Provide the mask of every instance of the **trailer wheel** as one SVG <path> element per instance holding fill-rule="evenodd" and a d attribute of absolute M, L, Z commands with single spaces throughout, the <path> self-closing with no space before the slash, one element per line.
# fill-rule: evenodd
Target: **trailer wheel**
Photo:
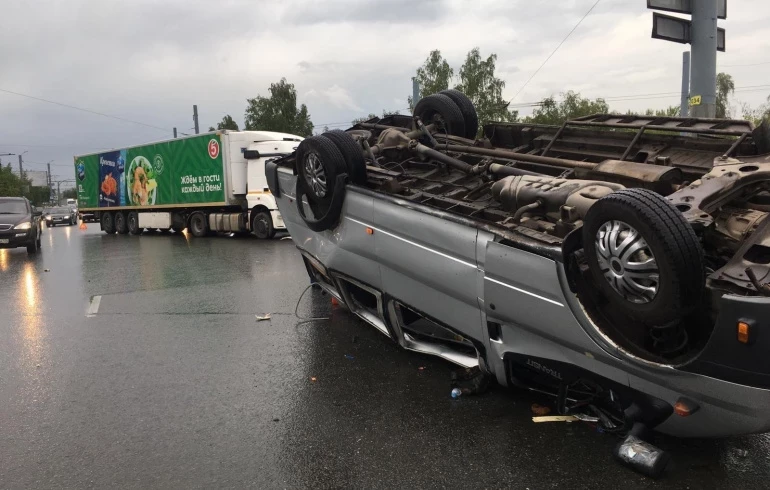
<path fill-rule="evenodd" d="M 440 92 L 440 93 L 450 98 L 458 107 L 463 116 L 465 127 L 465 137 L 469 139 L 476 139 L 479 127 L 479 122 L 476 110 L 471 100 L 463 93 L 454 89 L 449 89 Z"/>
<path fill-rule="evenodd" d="M 340 130 L 332 130 L 321 135 L 332 141 L 341 153 L 345 161 L 351 181 L 356 184 L 364 184 L 366 181 L 366 166 L 363 154 L 363 150 L 350 134 Z"/>
<path fill-rule="evenodd" d="M 276 232 L 274 228 L 272 218 L 269 212 L 265 211 L 261 211 L 256 213 L 252 221 L 252 229 L 255 236 L 260 239 L 270 239 L 274 237 Z"/>
<path fill-rule="evenodd" d="M 347 174 L 346 163 L 344 157 L 332 141 L 323 136 L 314 136 L 305 139 L 299 144 L 295 154 L 298 177 L 297 185 L 305 190 L 309 202 L 315 204 L 328 207 L 332 200 L 336 190 L 337 176 Z"/>
<path fill-rule="evenodd" d="M 128 229 L 125 214 L 121 212 L 115 212 L 114 218 L 115 228 L 118 234 L 128 234 Z"/>
<path fill-rule="evenodd" d="M 208 225 L 205 213 L 200 212 L 196 212 L 191 215 L 189 228 L 193 236 L 199 238 L 204 237 L 208 235 Z"/>
<path fill-rule="evenodd" d="M 129 212 L 127 218 L 127 225 L 129 233 L 133 235 L 138 235 L 142 233 L 142 228 L 139 227 L 138 218 L 138 212 Z"/>
<path fill-rule="evenodd" d="M 605 196 L 592 205 L 585 218 L 582 232 L 585 254 L 593 279 L 608 302 L 631 319 L 650 326 L 658 326 L 678 321 L 699 307 L 704 295 L 705 273 L 703 253 L 699 240 L 690 224 L 677 209 L 659 194 L 645 189 L 625 189 Z"/>
<path fill-rule="evenodd" d="M 446 95 L 440 94 L 433 94 L 419 100 L 414 109 L 413 114 L 421 118 L 424 124 L 435 124 L 440 127 L 438 132 L 445 132 L 450 135 L 466 137 L 466 130 L 463 115 L 460 109 L 451 98 Z"/>
<path fill-rule="evenodd" d="M 101 214 L 101 227 L 104 232 L 108 234 L 113 234 L 116 232 L 113 215 L 111 212 L 106 212 Z"/>

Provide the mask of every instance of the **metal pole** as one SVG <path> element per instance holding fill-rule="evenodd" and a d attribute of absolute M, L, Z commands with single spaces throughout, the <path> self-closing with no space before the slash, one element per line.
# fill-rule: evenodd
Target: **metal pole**
<path fill-rule="evenodd" d="M 420 98 L 420 86 L 419 82 L 416 77 L 413 77 L 412 80 L 413 84 L 413 88 L 412 101 L 413 106 L 417 106 L 416 105 Z"/>
<path fill-rule="evenodd" d="M 195 134 L 199 134 L 199 130 L 198 113 L 197 105 L 193 105 L 193 114 L 194 126 Z"/>
<path fill-rule="evenodd" d="M 716 67 L 717 45 L 717 8 L 718 0 L 699 0 L 691 2 L 692 10 L 691 39 L 692 53 L 691 80 L 691 89 L 690 93 L 694 96 L 701 96 L 701 104 L 692 106 L 691 113 L 692 117 L 703 117 L 714 118 L 716 114 Z"/>
<path fill-rule="evenodd" d="M 51 172 L 50 167 L 50 163 L 48 163 L 47 166 L 47 181 L 49 190 L 48 201 L 50 201 L 52 191 Z"/>
<path fill-rule="evenodd" d="M 23 198 L 24 194 L 24 185 L 23 181 L 24 177 L 23 170 L 22 155 L 20 154 L 18 155 L 19 167 L 19 174 L 21 182 L 21 195 Z"/>
<path fill-rule="evenodd" d="M 61 205 L 60 200 L 60 189 L 61 181 L 60 181 L 58 182 L 57 183 L 57 193 L 56 197 L 57 201 L 57 206 L 59 206 Z"/>
<path fill-rule="evenodd" d="M 175 126 L 173 129 L 173 137 L 176 138 L 177 138 L 177 129 Z"/>
<path fill-rule="evenodd" d="M 688 51 L 683 52 L 682 73 L 681 98 L 680 107 L 680 117 L 688 117 L 689 111 L 689 96 L 690 74 L 690 52 Z"/>

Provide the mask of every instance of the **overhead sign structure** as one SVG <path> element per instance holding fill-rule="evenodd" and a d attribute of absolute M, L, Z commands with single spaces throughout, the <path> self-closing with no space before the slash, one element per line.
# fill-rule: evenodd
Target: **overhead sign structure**
<path fill-rule="evenodd" d="M 661 14 L 657 12 L 653 12 L 653 21 L 652 38 L 661 39 L 684 44 L 689 44 L 692 40 L 691 36 L 692 24 L 690 20 L 678 17 Z M 725 30 L 722 28 L 717 28 L 717 50 L 725 52 Z"/>
<path fill-rule="evenodd" d="M 677 13 L 692 14 L 692 3 L 699 0 L 647 0 L 647 8 Z M 718 0 L 717 5 L 717 19 L 726 19 L 726 0 Z"/>

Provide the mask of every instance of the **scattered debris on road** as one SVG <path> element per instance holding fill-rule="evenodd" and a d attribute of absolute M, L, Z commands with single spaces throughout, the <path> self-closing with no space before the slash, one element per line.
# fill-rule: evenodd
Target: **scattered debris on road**
<path fill-rule="evenodd" d="M 271 319 L 271 315 L 272 314 L 268 313 L 262 316 L 256 315 L 255 314 L 257 322 L 262 321 L 266 321 Z"/>
<path fill-rule="evenodd" d="M 543 416 L 548 415 L 551 411 L 552 410 L 548 407 L 537 404 L 532 404 L 531 409 L 532 413 L 537 416 Z"/>

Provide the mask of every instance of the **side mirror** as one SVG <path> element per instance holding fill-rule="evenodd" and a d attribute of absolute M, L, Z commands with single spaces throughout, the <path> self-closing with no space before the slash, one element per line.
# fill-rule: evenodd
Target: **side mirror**
<path fill-rule="evenodd" d="M 247 160 L 253 160 L 261 158 L 260 154 L 258 150 L 245 150 L 244 153 L 244 158 Z"/>

